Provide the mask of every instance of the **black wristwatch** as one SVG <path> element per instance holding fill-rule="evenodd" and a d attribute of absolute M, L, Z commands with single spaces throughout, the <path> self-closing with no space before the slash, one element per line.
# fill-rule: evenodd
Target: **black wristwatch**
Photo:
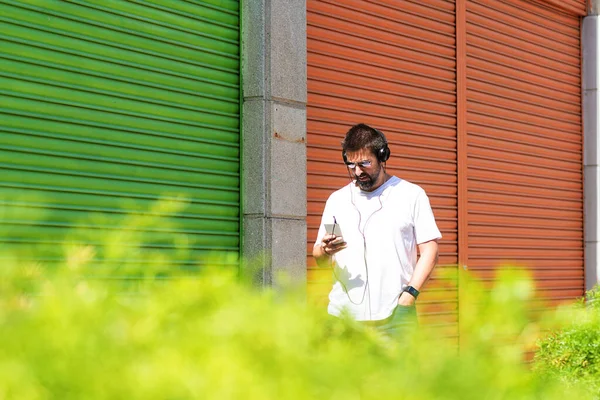
<path fill-rule="evenodd" d="M 407 292 L 411 295 L 412 295 L 416 300 L 420 292 L 418 290 L 411 286 L 406 286 L 403 291 L 403 292 Z"/>

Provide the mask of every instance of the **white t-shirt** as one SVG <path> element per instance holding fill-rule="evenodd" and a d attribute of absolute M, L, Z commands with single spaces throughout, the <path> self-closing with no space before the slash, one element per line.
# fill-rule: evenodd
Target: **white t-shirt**
<path fill-rule="evenodd" d="M 380 320 L 389 317 L 396 306 L 402 290 L 411 279 L 417 260 L 417 244 L 441 238 L 441 234 L 436 224 L 427 195 L 421 187 L 394 176 L 373 192 L 363 191 L 352 182 L 331 194 L 325 206 L 315 246 L 319 244 L 326 233 L 324 224 L 333 224 L 335 219 L 347 244 L 347 248 L 335 254 L 332 260 L 335 280 L 329 296 L 328 314 L 338 316 L 344 308 L 357 320 Z"/>

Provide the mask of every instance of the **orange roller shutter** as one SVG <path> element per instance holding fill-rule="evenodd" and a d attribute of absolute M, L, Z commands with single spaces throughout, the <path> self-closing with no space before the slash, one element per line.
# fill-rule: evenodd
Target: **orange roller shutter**
<path fill-rule="evenodd" d="M 582 147 L 580 37 L 580 14 L 585 11 L 585 1 L 565 1 L 561 10 L 552 6 L 557 2 L 514 0 L 480 1 L 468 0 L 467 5 L 467 92 L 468 268 L 483 280 L 491 280 L 496 270 L 510 264 L 532 271 L 540 297 L 550 304 L 583 295 L 584 289 Z"/>
<path fill-rule="evenodd" d="M 456 88 L 455 2 L 442 0 L 410 1 L 389 0 L 381 1 L 347 0 L 343 2 L 331 0 L 307 0 L 308 116 L 307 166 L 308 170 L 308 234 L 307 253 L 309 298 L 325 307 L 332 280 L 331 271 L 317 268 L 311 254 L 321 215 L 328 195 L 348 182 L 346 170 L 341 161 L 340 142 L 348 128 L 359 121 L 380 128 L 386 135 L 393 155 L 387 165 L 391 173 L 420 185 L 427 191 L 439 226 L 442 232 L 440 265 L 419 300 L 419 314 L 422 322 L 437 329 L 445 336 L 457 339 L 457 290 L 453 278 L 456 274 L 457 254 Z"/>

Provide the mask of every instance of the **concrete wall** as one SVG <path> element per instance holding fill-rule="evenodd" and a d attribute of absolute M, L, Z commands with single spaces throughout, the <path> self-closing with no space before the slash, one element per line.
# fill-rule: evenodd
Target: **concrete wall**
<path fill-rule="evenodd" d="M 279 272 L 286 272 L 296 284 L 305 286 L 306 282 L 306 117 L 307 85 L 306 54 L 306 0 L 242 0 L 242 57 L 243 95 L 242 111 L 243 115 L 242 137 L 243 223 L 243 256 L 252 262 L 245 264 L 246 271 L 256 266 L 263 267 L 253 272 L 256 283 L 262 286 L 278 285 L 277 277 Z"/>
<path fill-rule="evenodd" d="M 586 274 L 586 289 L 590 289 L 600 281 L 599 244 L 599 204 L 600 194 L 599 143 L 598 139 L 599 125 L 599 87 L 600 65 L 598 60 L 600 37 L 599 39 L 598 18 L 597 13 L 599 0 L 591 0 L 590 5 L 590 13 L 595 13 L 583 18 L 582 37 L 583 77 L 582 81 L 583 93 L 584 155 L 583 159 L 584 177 L 585 256 Z"/>

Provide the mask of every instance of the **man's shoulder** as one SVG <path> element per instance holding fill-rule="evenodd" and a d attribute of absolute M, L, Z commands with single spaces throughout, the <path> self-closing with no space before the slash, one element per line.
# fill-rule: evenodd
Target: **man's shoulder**
<path fill-rule="evenodd" d="M 394 192 L 402 194 L 404 196 L 408 195 L 413 197 L 417 197 L 422 194 L 425 194 L 425 190 L 420 186 L 404 179 L 393 176 L 393 182 L 391 182 L 391 187 Z"/>

